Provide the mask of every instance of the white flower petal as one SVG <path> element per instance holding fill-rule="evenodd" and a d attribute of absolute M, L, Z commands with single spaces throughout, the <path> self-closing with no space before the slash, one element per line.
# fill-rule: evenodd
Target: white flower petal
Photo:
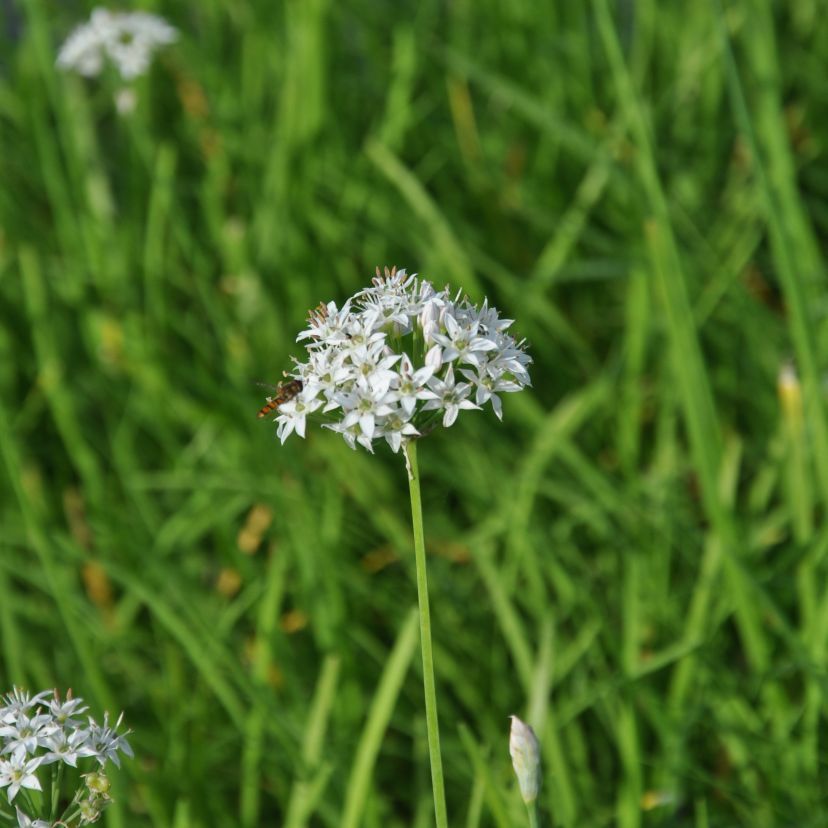
<path fill-rule="evenodd" d="M 370 439 L 373 437 L 375 426 L 374 413 L 368 413 L 363 415 L 359 419 L 359 424 L 363 434 Z"/>

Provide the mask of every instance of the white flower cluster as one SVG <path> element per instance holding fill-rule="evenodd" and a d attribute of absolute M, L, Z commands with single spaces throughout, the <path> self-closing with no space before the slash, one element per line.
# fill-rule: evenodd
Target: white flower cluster
<path fill-rule="evenodd" d="M 58 68 L 74 71 L 86 77 L 93 77 L 100 74 L 107 60 L 111 62 L 124 80 L 131 80 L 145 73 L 149 66 L 154 52 L 160 47 L 174 42 L 177 38 L 177 30 L 162 18 L 145 12 L 113 12 L 97 7 L 92 13 L 89 22 L 78 26 L 69 36 L 61 48 L 57 60 Z"/>
<path fill-rule="evenodd" d="M 124 735 L 117 733 L 122 717 L 110 728 L 107 714 L 100 726 L 92 717 L 79 718 L 88 709 L 81 698 L 70 697 L 61 700 L 56 690 L 46 690 L 33 695 L 17 688 L 0 700 L 0 789 L 4 789 L 10 805 L 22 788 L 39 791 L 44 790 L 38 775 L 41 768 L 62 763 L 78 769 L 78 761 L 84 759 L 96 760 L 99 770 L 83 774 L 84 784 L 77 789 L 61 821 L 78 820 L 72 824 L 85 825 L 97 821 L 102 811 L 109 803 L 109 781 L 101 769 L 109 760 L 120 767 L 119 751 L 132 758 L 133 752 Z M 18 828 L 50 828 L 52 823 L 28 815 L 17 807 Z"/>
<path fill-rule="evenodd" d="M 374 440 L 384 438 L 396 453 L 405 439 L 419 436 L 441 418 L 444 427 L 453 425 L 461 409 L 477 409 L 489 401 L 498 418 L 502 418 L 500 393 L 519 391 L 530 383 L 525 345 L 506 332 L 513 321 L 504 319 L 485 301 L 480 308 L 459 294 L 452 299 L 448 289 L 436 290 L 430 282 L 406 274 L 405 270 L 386 270 L 383 276 L 378 270 L 372 286 L 359 292 L 338 309 L 333 302 L 321 305 L 309 315 L 309 327 L 298 335 L 297 341 L 307 340 L 308 361 L 294 366 L 291 398 L 277 404 L 277 435 L 283 442 L 294 431 L 304 438 L 308 414 L 328 415 L 324 426 L 341 434 L 352 449 L 358 443 L 372 452 Z"/>

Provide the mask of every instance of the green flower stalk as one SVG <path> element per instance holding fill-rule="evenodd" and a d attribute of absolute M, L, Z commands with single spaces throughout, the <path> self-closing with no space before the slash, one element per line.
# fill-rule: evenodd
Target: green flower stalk
<path fill-rule="evenodd" d="M 404 449 L 408 471 L 415 553 L 423 671 L 426 719 L 436 823 L 439 828 L 444 828 L 448 825 L 437 711 L 436 687 L 433 664 L 430 613 L 428 592 L 427 571 L 420 489 L 420 482 L 415 441 L 407 440 Z"/>

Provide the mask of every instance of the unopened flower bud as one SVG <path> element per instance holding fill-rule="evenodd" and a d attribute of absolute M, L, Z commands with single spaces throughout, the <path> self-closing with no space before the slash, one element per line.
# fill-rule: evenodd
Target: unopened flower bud
<path fill-rule="evenodd" d="M 532 728 L 517 717 L 513 715 L 510 733 L 509 748 L 514 769 L 517 776 L 520 789 L 523 800 L 528 805 L 536 800 L 540 786 L 540 748 L 538 740 Z"/>
<path fill-rule="evenodd" d="M 126 116 L 132 114 L 136 107 L 137 103 L 137 95 L 134 87 L 123 87 L 116 92 L 114 100 L 116 108 L 119 115 Z"/>
<path fill-rule="evenodd" d="M 784 416 L 790 425 L 794 428 L 801 426 L 803 413 L 802 392 L 800 382 L 795 367 L 789 363 L 783 366 L 779 373 L 777 389 Z"/>
<path fill-rule="evenodd" d="M 104 772 L 93 772 L 84 775 L 87 787 L 91 793 L 99 795 L 104 795 L 108 793 L 111 785 L 110 781 Z"/>
<path fill-rule="evenodd" d="M 81 824 L 89 824 L 97 822 L 101 815 L 101 809 L 98 800 L 92 799 L 89 799 L 80 801 L 79 806 L 81 820 Z"/>

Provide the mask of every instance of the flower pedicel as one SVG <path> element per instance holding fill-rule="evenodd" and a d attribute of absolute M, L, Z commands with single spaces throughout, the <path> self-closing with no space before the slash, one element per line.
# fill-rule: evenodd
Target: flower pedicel
<path fill-rule="evenodd" d="M 375 440 L 384 439 L 396 453 L 406 439 L 418 437 L 440 422 L 445 428 L 454 424 L 461 410 L 478 409 L 488 402 L 499 419 L 503 417 L 500 394 L 519 391 L 531 384 L 527 369 L 531 361 L 523 340 L 518 341 L 507 332 L 513 320 L 503 319 L 485 300 L 479 308 L 459 293 L 453 299 L 447 288 L 436 291 L 431 282 L 407 275 L 405 270 L 387 269 L 373 280 L 373 285 L 357 293 L 339 308 L 332 302 L 322 304 L 309 314 L 309 327 L 298 335 L 297 341 L 307 340 L 308 362 L 297 362 L 288 384 L 295 393 L 282 403 L 274 396 L 260 414 L 276 408 L 277 435 L 283 443 L 294 431 L 304 438 L 309 415 L 328 420 L 322 425 L 340 434 L 353 449 L 358 444 L 372 452 Z"/>

